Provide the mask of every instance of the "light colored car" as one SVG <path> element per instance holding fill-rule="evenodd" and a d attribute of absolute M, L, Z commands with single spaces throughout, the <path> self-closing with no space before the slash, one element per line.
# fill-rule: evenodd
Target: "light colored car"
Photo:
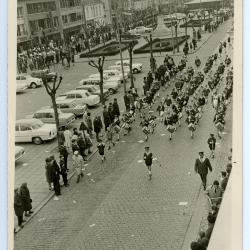
<path fill-rule="evenodd" d="M 96 105 L 100 103 L 100 97 L 96 95 L 92 95 L 86 90 L 72 90 L 70 91 L 65 93 L 65 99 L 74 99 L 78 105 L 96 106 Z M 56 99 L 57 101 L 61 99 L 62 101 L 62 97 L 60 97 Z"/>
<path fill-rule="evenodd" d="M 16 86 L 16 93 L 22 93 L 23 92 L 28 88 L 26 83 L 18 83 L 17 81 Z"/>
<path fill-rule="evenodd" d="M 33 76 L 27 75 L 17 75 L 16 78 L 17 85 L 18 84 L 22 83 L 27 85 L 28 88 L 36 88 L 42 86 L 43 83 L 41 79 L 32 77 Z"/>
<path fill-rule="evenodd" d="M 140 34 L 149 33 L 153 31 L 153 28 L 149 28 L 144 26 L 137 26 L 139 27 L 135 27 L 135 28 L 128 31 L 128 33 L 132 34 L 130 35 L 135 35 Z"/>
<path fill-rule="evenodd" d="M 106 82 L 110 81 L 114 82 L 118 82 L 120 85 L 122 81 L 122 77 L 115 75 L 111 76 L 107 74 L 104 73 L 103 76 L 104 81 Z M 89 78 L 100 79 L 100 74 L 93 74 L 89 76 Z"/>
<path fill-rule="evenodd" d="M 138 63 L 133 63 L 132 66 L 133 73 L 138 73 L 142 72 L 142 64 Z M 129 60 L 123 60 L 123 66 L 128 67 L 130 66 L 130 64 Z M 115 65 L 120 66 L 122 65 L 121 61 L 117 61 L 115 64 Z"/>
<path fill-rule="evenodd" d="M 91 85 L 81 85 L 77 87 L 76 86 L 76 90 L 86 90 L 92 95 L 96 95 L 101 96 L 100 86 L 99 88 L 99 86 Z M 103 94 L 105 99 L 107 99 L 109 95 L 109 91 L 107 89 L 103 89 Z"/>
<path fill-rule="evenodd" d="M 118 70 L 122 75 L 122 69 L 121 65 L 112 65 L 108 67 L 108 70 Z M 124 66 L 123 68 L 124 72 L 124 75 L 125 73 L 128 77 L 129 79 L 130 77 L 130 68 L 128 66 Z"/>
<path fill-rule="evenodd" d="M 25 151 L 23 147 L 19 146 L 15 146 L 15 161 L 20 160 L 18 159 L 22 158 L 25 153 Z"/>
<path fill-rule="evenodd" d="M 42 108 L 34 113 L 31 117 L 37 119 L 38 119 L 45 123 L 55 124 L 55 117 L 54 110 L 51 108 Z M 60 127 L 67 126 L 74 122 L 75 120 L 75 115 L 72 113 L 64 113 L 59 109 L 58 108 L 59 124 Z"/>
<path fill-rule="evenodd" d="M 113 77 L 115 76 L 120 78 L 121 82 L 123 82 L 123 79 L 122 72 L 116 69 L 107 69 L 109 70 L 104 70 L 104 74 L 108 75 L 109 77 Z M 129 76 L 129 72 L 124 72 L 124 78 L 125 82 L 127 80 Z"/>
<path fill-rule="evenodd" d="M 32 142 L 35 144 L 40 144 L 44 141 L 50 140 L 54 139 L 57 135 L 56 125 L 54 124 L 45 124 L 41 121 L 37 119 L 21 119 L 16 121 L 15 130 L 15 142 Z"/>
<path fill-rule="evenodd" d="M 107 81 L 109 82 L 104 81 L 103 86 L 104 89 L 106 89 L 111 93 L 109 94 L 113 94 L 118 91 L 119 87 L 119 83 L 115 82 Z M 79 83 L 80 87 L 82 85 L 92 85 L 100 87 L 99 86 L 100 82 L 99 78 L 85 78 L 87 79 L 82 79 Z"/>
<path fill-rule="evenodd" d="M 87 108 L 87 106 L 85 105 L 80 105 L 75 101 L 77 100 L 71 99 L 64 99 L 60 100 L 57 100 L 56 102 L 58 110 L 59 109 L 64 113 L 73 113 L 76 117 L 80 117 L 81 116 L 86 112 Z"/>

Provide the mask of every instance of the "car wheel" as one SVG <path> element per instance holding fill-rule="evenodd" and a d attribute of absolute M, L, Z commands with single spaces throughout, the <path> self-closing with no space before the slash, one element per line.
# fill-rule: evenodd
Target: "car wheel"
<path fill-rule="evenodd" d="M 33 143 L 37 145 L 38 145 L 42 144 L 43 140 L 39 137 L 34 137 L 32 140 Z"/>
<path fill-rule="evenodd" d="M 112 96 L 115 92 L 115 90 L 113 89 L 109 89 L 109 92 Z"/>
<path fill-rule="evenodd" d="M 134 70 L 133 68 L 133 73 L 137 74 L 139 72 L 137 68 L 135 68 Z"/>
<path fill-rule="evenodd" d="M 33 81 L 30 85 L 30 87 L 34 89 L 37 88 L 37 84 L 34 82 Z"/>

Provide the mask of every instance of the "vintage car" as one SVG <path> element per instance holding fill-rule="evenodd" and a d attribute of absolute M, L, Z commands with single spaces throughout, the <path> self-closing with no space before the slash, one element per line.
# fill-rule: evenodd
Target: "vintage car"
<path fill-rule="evenodd" d="M 55 124 L 45 124 L 41 121 L 37 119 L 21 119 L 16 121 L 15 130 L 15 142 L 32 142 L 37 145 L 42 143 L 44 141 L 51 140 L 57 136 L 57 132 Z"/>
<path fill-rule="evenodd" d="M 110 77 L 115 77 L 113 76 L 119 77 L 122 83 L 123 83 L 123 79 L 122 72 L 116 69 L 106 69 L 108 70 L 104 70 L 104 74 L 105 74 Z M 129 77 L 129 72 L 124 72 L 124 80 L 126 81 Z"/>
<path fill-rule="evenodd" d="M 89 107 L 98 105 L 100 102 L 100 98 L 99 96 L 90 94 L 87 90 L 72 90 L 70 91 L 65 93 L 56 99 L 56 101 L 66 99 L 71 99 L 75 100 L 78 105 L 85 105 L 89 106 Z"/>
<path fill-rule="evenodd" d="M 90 94 L 95 95 L 101 96 L 99 95 L 101 95 L 100 88 L 99 86 L 89 85 L 81 85 L 77 87 L 76 86 L 76 90 L 87 90 Z M 107 89 L 103 89 L 103 93 L 105 101 L 107 99 L 110 93 L 109 92 Z"/>
<path fill-rule="evenodd" d="M 16 86 L 16 93 L 22 93 L 23 92 L 28 88 L 26 83 L 18 83 L 17 81 Z"/>
<path fill-rule="evenodd" d="M 109 81 L 109 82 L 104 81 L 103 88 L 108 90 L 111 93 L 109 94 L 113 94 L 118 91 L 119 87 L 119 84 L 117 82 L 113 82 Z M 79 83 L 80 87 L 82 85 L 90 85 L 99 86 L 100 82 L 100 79 L 98 78 L 85 78 L 87 79 L 82 79 Z"/>
<path fill-rule="evenodd" d="M 103 79 L 105 82 L 109 82 L 109 81 L 113 82 L 117 82 L 120 85 L 122 81 L 122 77 L 120 76 L 115 75 L 111 76 L 107 74 L 104 73 L 103 75 Z M 100 74 L 91 74 L 93 75 L 89 75 L 89 78 L 100 79 Z"/>
<path fill-rule="evenodd" d="M 32 77 L 33 76 L 27 75 L 17 75 L 16 78 L 16 83 L 18 84 L 22 84 L 22 83 L 27 85 L 28 88 L 36 88 L 42 86 L 43 83 L 41 79 Z"/>
<path fill-rule="evenodd" d="M 63 99 L 61 100 L 57 100 L 56 102 L 58 109 L 59 109 L 64 113 L 73 113 L 76 117 L 80 117 L 86 112 L 87 108 L 87 106 L 85 105 L 81 105 L 77 104 L 76 100 L 72 99 Z"/>
<path fill-rule="evenodd" d="M 142 64 L 138 63 L 133 63 L 132 66 L 133 73 L 136 73 L 134 74 L 142 72 Z M 130 63 L 129 60 L 123 60 L 123 66 L 128 67 L 129 67 Z M 118 61 L 114 64 L 117 66 L 121 66 L 122 65 L 121 62 L 122 61 Z"/>
<path fill-rule="evenodd" d="M 54 110 L 51 108 L 45 108 L 37 111 L 32 115 L 30 116 L 33 118 L 38 119 L 45 123 L 56 124 Z M 75 121 L 75 115 L 72 113 L 63 113 L 59 108 L 58 110 L 59 122 L 59 126 L 62 127 L 67 126 L 69 125 Z M 28 117 L 30 117 L 29 115 Z"/>
<path fill-rule="evenodd" d="M 50 70 L 48 69 L 45 69 L 41 70 L 36 70 L 31 72 L 31 76 L 36 78 L 40 78 L 43 82 L 49 82 L 53 80 L 57 74 L 56 72 L 50 72 Z"/>
<path fill-rule="evenodd" d="M 15 146 L 15 161 L 20 160 L 18 159 L 22 158 L 25 153 L 25 151 L 23 147 L 19 146 Z"/>

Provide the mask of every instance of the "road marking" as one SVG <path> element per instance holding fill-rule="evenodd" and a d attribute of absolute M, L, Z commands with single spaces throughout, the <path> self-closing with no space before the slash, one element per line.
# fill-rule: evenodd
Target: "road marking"
<path fill-rule="evenodd" d="M 188 202 L 179 202 L 179 205 L 182 206 L 187 206 Z"/>
<path fill-rule="evenodd" d="M 51 152 L 47 150 L 45 152 L 47 153 Z"/>
<path fill-rule="evenodd" d="M 29 164 L 27 163 L 23 163 L 22 166 L 27 166 Z"/>
<path fill-rule="evenodd" d="M 165 136 L 167 134 L 161 134 L 161 136 Z"/>
<path fill-rule="evenodd" d="M 139 160 L 136 162 L 141 163 L 143 162 L 143 160 Z"/>
<path fill-rule="evenodd" d="M 131 237 L 132 237 L 136 236 L 132 234 Z"/>
<path fill-rule="evenodd" d="M 95 225 L 96 224 L 93 224 L 89 225 L 89 227 L 94 227 Z"/>
<path fill-rule="evenodd" d="M 220 143 L 218 142 L 216 142 L 216 145 L 220 145 Z"/>
<path fill-rule="evenodd" d="M 72 203 L 76 204 L 76 201 L 74 200 L 73 199 Z"/>
<path fill-rule="evenodd" d="M 54 201 L 58 201 L 59 199 L 56 195 L 54 198 Z"/>
<path fill-rule="evenodd" d="M 87 176 L 91 176 L 91 173 L 87 173 Z"/>
<path fill-rule="evenodd" d="M 143 143 L 144 141 L 143 140 L 139 140 L 138 143 Z"/>

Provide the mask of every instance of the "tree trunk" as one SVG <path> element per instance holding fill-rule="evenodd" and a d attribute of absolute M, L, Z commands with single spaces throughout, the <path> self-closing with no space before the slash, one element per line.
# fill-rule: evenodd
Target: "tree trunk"
<path fill-rule="evenodd" d="M 131 87 L 134 88 L 134 82 L 133 71 L 132 62 L 132 58 L 133 54 L 132 56 L 133 50 L 133 48 L 130 48 L 129 51 L 129 56 L 130 64 L 129 65 L 130 69 L 130 73 Z"/>
<path fill-rule="evenodd" d="M 56 99 L 55 94 L 51 93 L 50 95 L 52 103 L 53 111 L 54 109 L 55 118 L 57 133 L 58 148 L 60 146 L 59 131 L 60 128 L 59 119 L 58 111 L 56 103 Z"/>
<path fill-rule="evenodd" d="M 100 96 L 101 102 L 104 106 L 105 105 L 105 101 L 103 91 L 103 69 L 101 69 L 99 70 L 100 76 L 100 85 L 99 83 L 100 91 Z"/>

